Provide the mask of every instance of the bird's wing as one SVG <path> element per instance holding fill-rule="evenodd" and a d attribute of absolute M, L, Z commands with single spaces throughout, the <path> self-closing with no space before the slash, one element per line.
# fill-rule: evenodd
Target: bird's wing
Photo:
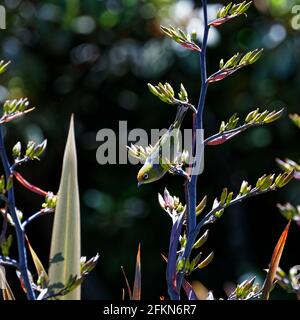
<path fill-rule="evenodd" d="M 186 106 L 180 105 L 179 105 L 177 109 L 177 110 L 174 122 L 171 124 L 167 130 L 154 145 L 153 149 L 159 148 L 159 146 L 163 145 L 169 138 L 172 133 L 173 130 L 175 129 L 179 130 L 180 127 L 183 120 L 188 109 Z"/>
<path fill-rule="evenodd" d="M 165 151 L 170 151 L 171 158 L 167 160 L 173 163 L 177 156 L 178 131 L 186 112 L 188 108 L 184 106 L 178 106 L 178 107 L 174 123 L 172 123 L 168 129 L 160 138 L 155 144 L 154 146 L 150 145 L 144 149 L 142 146 L 132 145 L 127 147 L 131 156 L 140 160 L 150 162 L 159 158 L 162 150 L 165 146 Z"/>
<path fill-rule="evenodd" d="M 131 144 L 131 147 L 127 146 L 128 151 L 131 156 L 140 160 L 145 161 L 152 152 L 153 150 L 153 148 L 150 144 L 149 146 L 145 148 L 141 146 Z"/>

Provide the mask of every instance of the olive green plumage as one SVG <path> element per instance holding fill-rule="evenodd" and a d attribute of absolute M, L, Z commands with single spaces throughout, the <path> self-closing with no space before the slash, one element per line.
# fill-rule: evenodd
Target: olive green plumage
<path fill-rule="evenodd" d="M 138 182 L 138 186 L 156 181 L 165 175 L 170 169 L 170 164 L 173 164 L 181 154 L 179 149 L 180 145 L 179 142 L 180 128 L 188 107 L 182 105 L 178 107 L 174 123 L 170 126 L 166 133 L 165 132 L 159 140 L 151 150 L 146 158 L 145 163 L 139 171 L 137 177 Z"/>

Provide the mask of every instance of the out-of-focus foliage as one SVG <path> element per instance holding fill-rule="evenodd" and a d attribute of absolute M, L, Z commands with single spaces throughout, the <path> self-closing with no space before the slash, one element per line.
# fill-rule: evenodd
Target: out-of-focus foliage
<path fill-rule="evenodd" d="M 96 132 L 103 127 L 119 131 L 118 120 L 128 120 L 128 128 L 162 128 L 174 116 L 147 90 L 147 84 L 169 81 L 177 88 L 183 83 L 189 93 L 189 101 L 193 104 L 197 102 L 199 89 L 199 63 L 193 52 L 185 49 L 163 36 L 159 26 L 173 24 L 191 35 L 195 30 L 200 39 L 202 34 L 202 18 L 199 14 L 199 1 L 179 0 L 103 0 L 33 1 L 7 0 L 2 3 L 7 9 L 7 30 L 0 30 L 1 59 L 13 61 L 13 66 L 0 84 L 0 100 L 30 96 L 33 104 L 40 111 L 30 114 L 19 123 L 8 126 L 10 147 L 20 136 L 23 144 L 29 140 L 42 141 L 47 137 L 49 146 L 46 157 L 36 168 L 34 163 L 24 169 L 24 177 L 47 190 L 57 190 L 64 146 L 70 114 L 74 112 L 78 137 L 79 179 L 82 204 L 82 222 L 83 254 L 90 256 L 97 252 L 101 253 L 101 262 L 83 285 L 83 298 L 120 298 L 122 285 L 121 265 L 133 272 L 136 246 L 141 240 L 143 251 L 143 284 L 143 298 L 157 298 L 158 294 L 165 295 L 164 278 L 165 265 L 160 256 L 160 252 L 167 253 L 169 220 L 161 214 L 155 198 L 158 189 L 161 193 L 166 183 L 171 193 L 180 195 L 179 178 L 169 177 L 158 183 L 137 190 L 135 180 L 136 167 L 129 165 L 113 165 L 99 166 L 96 161 Z M 292 22 L 295 17 L 291 9 L 298 1 L 255 0 L 253 7 L 247 11 L 248 19 L 246 25 L 243 17 L 228 22 L 221 28 L 212 28 L 208 43 L 208 70 L 211 75 L 222 57 L 230 57 L 236 52 L 246 52 L 259 48 L 265 48 L 263 55 L 256 64 L 233 75 L 220 84 L 216 83 L 209 90 L 205 120 L 206 136 L 216 132 L 221 121 L 228 118 L 235 112 L 246 114 L 254 108 L 267 105 L 271 110 L 285 107 L 288 114 L 299 112 L 300 67 L 299 62 L 300 30 L 294 28 Z M 228 282 L 241 283 L 256 273 L 258 281 L 262 282 L 264 274 L 259 272 L 268 262 L 268 255 L 284 220 L 276 212 L 275 202 L 299 203 L 300 185 L 295 182 L 281 191 L 255 199 L 228 211 L 227 219 L 223 219 L 207 243 L 208 254 L 213 247 L 216 255 L 210 267 L 193 275 L 210 288 L 216 288 L 216 296 L 221 296 Z M 241 181 L 277 168 L 275 157 L 299 158 L 299 133 L 286 116 L 272 126 L 255 128 L 220 148 L 207 150 L 205 157 L 205 173 L 199 180 L 199 202 L 205 193 L 211 196 L 225 185 L 237 191 Z M 45 266 L 48 259 L 47 250 L 50 240 L 50 217 L 45 217 L 40 228 L 29 226 L 29 231 L 40 248 L 35 248 Z M 297 264 L 297 246 L 291 231 L 283 262 L 283 267 Z M 27 191 L 17 190 L 17 196 L 22 201 L 20 208 L 38 206 L 38 200 L 27 196 Z M 209 20 L 214 18 L 220 6 L 218 1 L 209 1 Z M 283 297 L 284 293 L 278 289 L 273 296 Z M 126 140 L 119 144 L 126 147 Z"/>
<path fill-rule="evenodd" d="M 298 126 L 300 129 L 300 116 L 297 114 L 292 114 L 294 115 L 290 115 L 290 117 L 294 124 Z"/>

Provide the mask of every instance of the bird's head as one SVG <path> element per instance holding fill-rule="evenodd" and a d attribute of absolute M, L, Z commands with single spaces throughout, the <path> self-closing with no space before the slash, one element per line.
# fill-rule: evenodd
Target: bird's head
<path fill-rule="evenodd" d="M 155 181 L 160 179 L 165 173 L 161 166 L 157 165 L 154 165 L 150 163 L 145 163 L 141 169 L 139 171 L 137 176 L 138 186 L 138 187 L 144 184 L 147 184 Z"/>
<path fill-rule="evenodd" d="M 139 171 L 137 176 L 138 186 L 138 187 L 142 185 L 143 184 L 150 183 L 152 181 L 151 178 L 152 169 L 153 165 L 149 163 L 145 164 L 144 165 Z"/>

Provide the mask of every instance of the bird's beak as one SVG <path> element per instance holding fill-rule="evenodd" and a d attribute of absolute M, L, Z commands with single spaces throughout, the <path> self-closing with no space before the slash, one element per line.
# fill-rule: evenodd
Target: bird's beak
<path fill-rule="evenodd" d="M 142 184 L 142 182 L 140 180 L 137 184 L 138 189 Z"/>

